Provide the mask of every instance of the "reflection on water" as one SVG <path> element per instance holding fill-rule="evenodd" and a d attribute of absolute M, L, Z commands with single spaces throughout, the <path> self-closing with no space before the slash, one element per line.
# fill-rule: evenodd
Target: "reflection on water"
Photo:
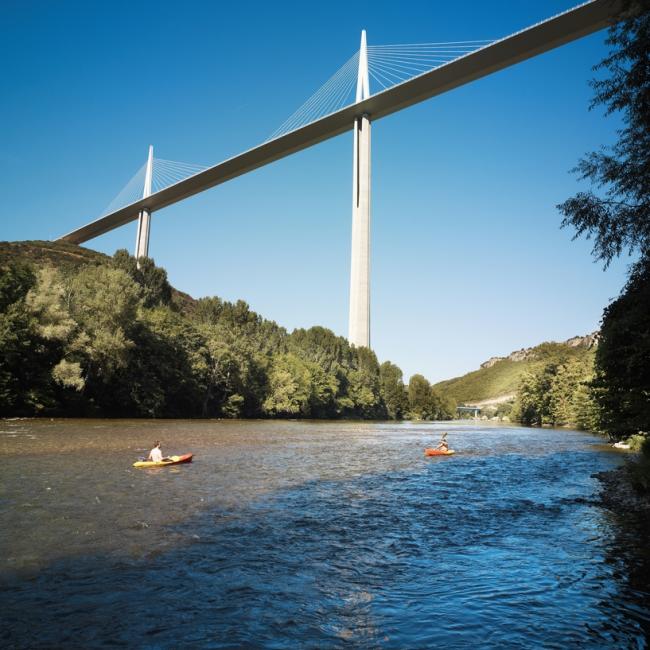
<path fill-rule="evenodd" d="M 0 452 L 4 464 L 0 494 L 0 604 L 3 614 L 0 641 L 4 647 L 127 645 L 143 647 L 505 647 L 646 647 L 650 632 L 650 567 L 645 524 L 615 517 L 592 502 L 597 485 L 591 474 L 621 462 L 594 437 L 576 432 L 453 424 L 167 421 L 83 421 L 0 421 Z M 130 465 L 156 439 L 162 439 L 164 454 L 195 452 L 193 464 L 156 470 L 135 470 Z M 455 457 L 425 458 L 421 450 L 437 439 L 442 429 L 448 430 Z"/>

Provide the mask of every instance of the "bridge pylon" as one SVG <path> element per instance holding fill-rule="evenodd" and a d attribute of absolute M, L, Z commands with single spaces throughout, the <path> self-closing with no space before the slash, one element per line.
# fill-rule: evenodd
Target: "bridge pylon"
<path fill-rule="evenodd" d="M 142 257 L 148 257 L 149 238 L 150 232 L 151 211 L 145 208 L 139 214 L 136 240 L 135 253 L 136 260 Z M 150 145 L 148 154 L 143 191 L 143 199 L 151 196 L 153 168 L 153 145 Z"/>
<path fill-rule="evenodd" d="M 353 185 L 352 228 L 349 317 L 349 342 L 357 346 L 370 347 L 370 198 L 371 176 L 371 123 L 368 115 L 364 114 L 355 118 L 353 132 Z M 366 35 L 366 31 L 362 29 L 360 46 L 356 98 L 357 104 L 370 96 Z"/>

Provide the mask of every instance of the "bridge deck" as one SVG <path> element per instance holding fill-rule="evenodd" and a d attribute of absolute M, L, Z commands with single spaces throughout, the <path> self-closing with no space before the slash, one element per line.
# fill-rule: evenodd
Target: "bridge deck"
<path fill-rule="evenodd" d="M 240 154 L 111 213 L 65 235 L 59 239 L 79 244 L 136 219 L 140 211 L 145 208 L 153 212 L 318 143 L 352 129 L 356 117 L 365 114 L 376 120 L 415 104 L 599 30 L 614 22 L 621 7 L 621 0 L 593 0 L 539 23 L 448 63 L 408 80 L 279 137 Z"/>

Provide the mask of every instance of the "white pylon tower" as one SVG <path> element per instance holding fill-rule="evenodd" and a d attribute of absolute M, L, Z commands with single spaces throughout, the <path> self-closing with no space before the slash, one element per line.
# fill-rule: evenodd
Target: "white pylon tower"
<path fill-rule="evenodd" d="M 353 193 L 351 262 L 349 317 L 349 342 L 357 346 L 370 347 L 370 194 L 371 172 L 371 143 L 370 120 L 368 115 L 364 114 L 355 119 L 353 133 L 354 137 L 353 150 Z M 357 103 L 367 98 L 370 94 L 366 38 L 366 32 L 362 29 L 361 38 L 356 96 Z"/>
<path fill-rule="evenodd" d="M 149 209 L 144 209 L 139 213 L 135 252 L 136 259 L 143 257 L 148 257 L 148 252 L 150 228 L 151 213 Z M 146 198 L 151 195 L 153 164 L 153 145 L 150 145 L 149 150 L 142 198 Z"/>

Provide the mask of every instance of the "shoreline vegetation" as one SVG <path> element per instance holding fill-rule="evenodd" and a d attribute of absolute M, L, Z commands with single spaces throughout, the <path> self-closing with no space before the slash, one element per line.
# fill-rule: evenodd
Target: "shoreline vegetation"
<path fill-rule="evenodd" d="M 593 242 L 592 256 L 606 268 L 612 260 L 626 253 L 631 258 L 627 282 L 618 298 L 605 308 L 600 331 L 601 338 L 595 357 L 593 378 L 587 384 L 595 405 L 593 417 L 597 430 L 606 433 L 612 441 L 627 441 L 625 445 L 639 453 L 620 468 L 597 476 L 602 486 L 600 497 L 603 505 L 619 511 L 634 511 L 647 515 L 650 495 L 650 333 L 650 155 L 650 10 L 646 2 L 624 0 L 620 20 L 609 28 L 607 43 L 611 48 L 608 54 L 593 70 L 599 75 L 590 82 L 594 92 L 590 108 L 603 108 L 605 116 L 616 115 L 620 122 L 615 143 L 587 153 L 572 170 L 581 181 L 589 181 L 590 188 L 575 194 L 557 207 L 564 218 L 561 225 L 574 230 L 574 239 L 583 236 Z"/>
<path fill-rule="evenodd" d="M 217 297 L 195 299 L 172 288 L 163 269 L 147 258 L 137 261 L 123 249 L 109 257 L 74 245 L 51 242 L 0 242 L 0 416 L 69 416 L 221 418 L 268 418 L 451 419 L 455 413 L 455 403 L 439 394 L 421 374 L 415 374 L 405 385 L 401 369 L 389 361 L 380 364 L 372 350 L 350 346 L 345 339 L 324 328 L 297 329 L 291 332 L 253 312 L 244 301 L 226 302 Z"/>

